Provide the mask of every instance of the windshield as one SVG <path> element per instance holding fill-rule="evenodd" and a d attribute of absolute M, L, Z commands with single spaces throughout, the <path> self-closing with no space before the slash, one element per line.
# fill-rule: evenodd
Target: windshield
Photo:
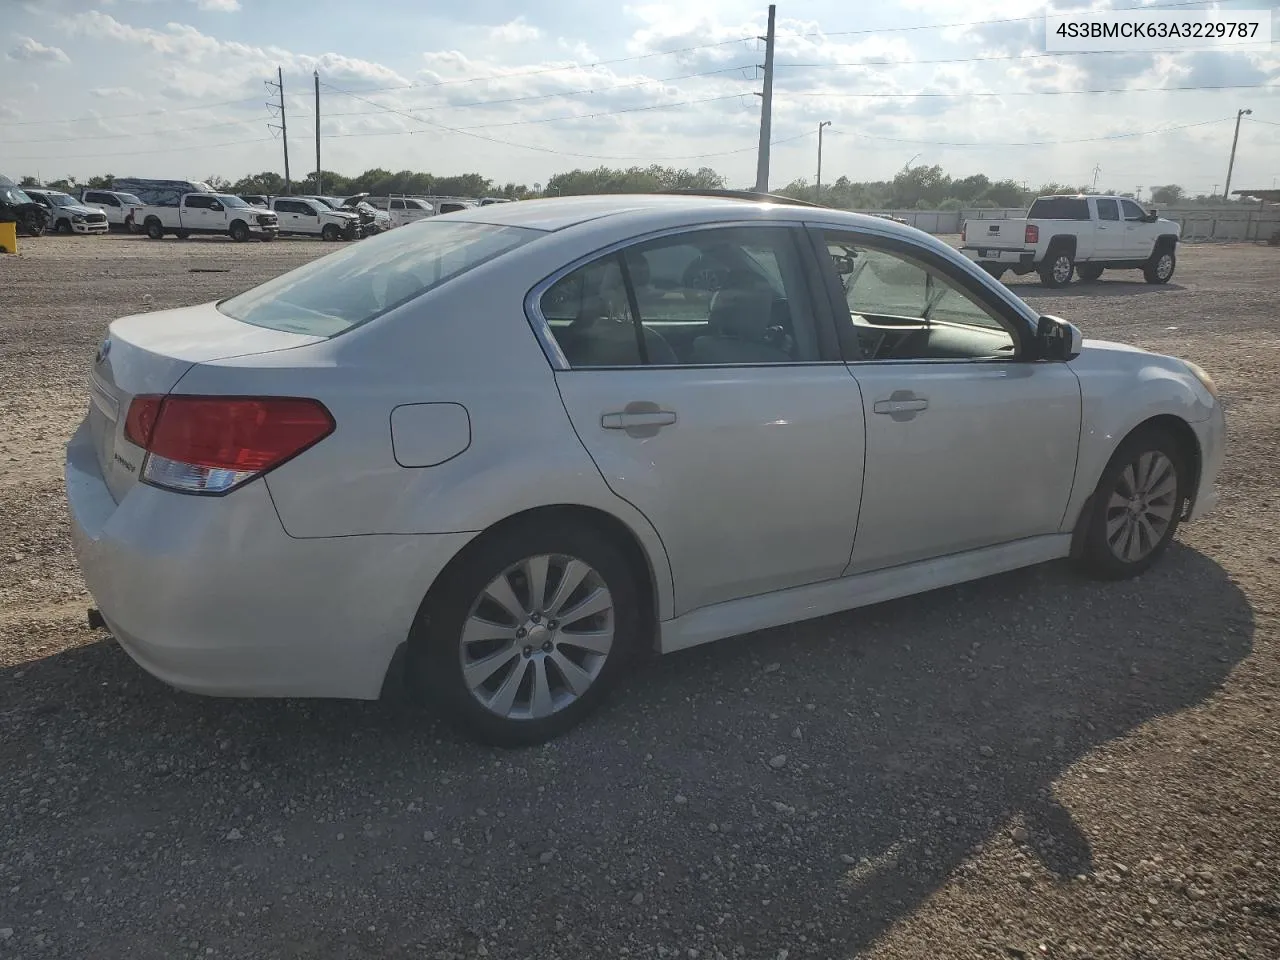
<path fill-rule="evenodd" d="M 50 191 L 45 194 L 54 206 L 64 207 L 62 206 L 76 206 L 80 203 L 68 194 L 56 191 Z"/>
<path fill-rule="evenodd" d="M 117 194 L 118 198 L 123 204 L 139 206 L 143 205 L 142 200 L 133 194 L 120 193 Z"/>
<path fill-rule="evenodd" d="M 216 200 L 222 202 L 225 207 L 238 208 L 248 207 L 250 205 L 240 198 L 232 195 L 214 195 Z"/>
<path fill-rule="evenodd" d="M 35 202 L 24 191 L 17 187 L 0 187 L 0 200 L 6 203 L 13 204 L 21 204 Z"/>
<path fill-rule="evenodd" d="M 334 198 L 328 197 L 317 197 L 316 200 L 320 203 L 332 209 L 337 209 L 341 204 Z"/>
<path fill-rule="evenodd" d="M 257 326 L 315 336 L 332 337 L 369 321 L 478 266 L 536 238 L 542 232 L 529 229 L 473 223 L 423 220 L 412 226 L 382 234 L 305 265 L 218 304 L 218 309 L 226 315 Z"/>

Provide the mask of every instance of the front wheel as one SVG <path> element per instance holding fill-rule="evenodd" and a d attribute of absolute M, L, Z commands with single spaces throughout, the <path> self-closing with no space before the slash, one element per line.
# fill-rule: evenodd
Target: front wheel
<path fill-rule="evenodd" d="M 1087 571 L 1101 579 L 1125 579 L 1139 575 L 1149 568 L 1167 548 L 1179 525 L 1182 503 L 1190 480 L 1181 447 L 1172 436 L 1162 430 L 1146 430 L 1125 441 L 1111 458 L 1095 490 L 1082 558 Z"/>
<path fill-rule="evenodd" d="M 636 575 L 624 555 L 610 540 L 585 527 L 535 520 L 481 542 L 442 576 L 423 605 L 411 636 L 410 678 L 469 735 L 483 742 L 503 746 L 534 745 L 568 731 L 598 706 L 638 646 L 646 618 L 641 613 Z"/>
<path fill-rule="evenodd" d="M 1055 250 L 1051 250 L 1038 270 L 1043 285 L 1050 288 L 1058 288 L 1063 287 L 1070 283 L 1074 269 L 1074 257 L 1068 250 L 1060 248 Z"/>
<path fill-rule="evenodd" d="M 64 218 L 57 221 L 55 225 L 55 232 L 58 234 L 72 234 L 72 229 L 71 222 Z"/>
<path fill-rule="evenodd" d="M 1170 247 L 1157 249 L 1143 269 L 1144 279 L 1148 284 L 1160 284 L 1167 283 L 1172 276 L 1176 267 L 1176 256 L 1174 250 Z"/>
<path fill-rule="evenodd" d="M 233 241 L 240 243 L 245 242 L 249 239 L 250 232 L 248 226 L 241 221 L 235 221 L 230 228 L 229 233 Z"/>
<path fill-rule="evenodd" d="M 1095 282 L 1100 279 L 1103 273 L 1103 267 L 1090 264 L 1081 264 L 1076 267 L 1076 271 L 1080 280 L 1087 282 Z"/>
<path fill-rule="evenodd" d="M 341 237 L 341 232 L 339 226 L 332 224 L 328 224 L 323 227 L 321 236 L 324 241 L 331 242 L 337 242 Z"/>

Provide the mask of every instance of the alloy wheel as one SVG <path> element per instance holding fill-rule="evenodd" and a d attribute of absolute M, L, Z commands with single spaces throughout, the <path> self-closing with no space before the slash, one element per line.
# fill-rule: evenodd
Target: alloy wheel
<path fill-rule="evenodd" d="M 1161 281 L 1166 280 L 1171 276 L 1174 266 L 1173 257 L 1167 253 L 1160 257 L 1157 262 L 1156 271 L 1157 276 Z"/>
<path fill-rule="evenodd" d="M 537 720 L 572 705 L 596 682 L 613 646 L 615 634 L 614 600 L 602 576 L 593 567 L 570 555 L 552 554 L 528 557 L 494 577 L 472 604 L 459 639 L 459 653 L 465 686 L 487 711 L 506 720 Z"/>
<path fill-rule="evenodd" d="M 1054 261 L 1052 271 L 1054 279 L 1057 283 L 1064 284 L 1069 280 L 1073 269 L 1073 265 L 1071 259 L 1065 255 L 1061 255 Z"/>
<path fill-rule="evenodd" d="M 1177 472 L 1173 463 L 1165 454 L 1158 451 L 1148 451 L 1141 454 L 1120 472 L 1106 507 L 1106 538 L 1109 549 L 1116 558 L 1126 563 L 1136 563 L 1147 557 L 1161 542 L 1173 521 L 1177 504 Z"/>

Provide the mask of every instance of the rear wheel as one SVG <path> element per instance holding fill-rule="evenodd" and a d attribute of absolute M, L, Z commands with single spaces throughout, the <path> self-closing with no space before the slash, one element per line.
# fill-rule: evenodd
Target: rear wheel
<path fill-rule="evenodd" d="M 621 674 L 642 636 L 637 577 L 622 552 L 603 536 L 586 527 L 536 520 L 512 528 L 478 544 L 443 574 L 421 609 L 411 637 L 410 678 L 467 734 L 486 743 L 509 746 L 538 744 L 569 730 L 596 708 Z"/>
<path fill-rule="evenodd" d="M 190 232 L 186 230 L 179 230 L 175 232 L 175 236 L 180 240 L 185 240 L 189 238 Z"/>
<path fill-rule="evenodd" d="M 1176 266 L 1176 257 L 1174 249 L 1169 246 L 1156 248 L 1147 264 L 1143 268 L 1144 280 L 1150 284 L 1160 284 L 1167 283 L 1174 273 Z"/>
<path fill-rule="evenodd" d="M 1152 429 L 1143 431 L 1124 441 L 1110 460 L 1095 490 L 1086 538 L 1083 559 L 1087 572 L 1104 579 L 1123 579 L 1139 575 L 1151 566 L 1167 548 L 1178 527 L 1183 499 L 1190 481 L 1183 451 L 1174 437 L 1163 430 Z"/>
<path fill-rule="evenodd" d="M 1062 246 L 1050 250 L 1039 269 L 1039 274 L 1043 285 L 1052 288 L 1064 287 L 1070 283 L 1074 269 L 1074 258 L 1071 252 Z"/>
<path fill-rule="evenodd" d="M 164 236 L 164 231 L 162 225 L 158 219 L 151 219 L 146 222 L 145 226 L 148 238 L 155 240 L 161 240 Z"/>
<path fill-rule="evenodd" d="M 996 264 L 987 263 L 983 263 L 981 268 L 996 280 L 1000 281 L 1007 269 Z"/>
<path fill-rule="evenodd" d="M 1103 273 L 1103 267 L 1090 264 L 1082 264 L 1076 266 L 1076 272 L 1080 280 L 1087 282 L 1095 282 L 1100 278 Z"/>

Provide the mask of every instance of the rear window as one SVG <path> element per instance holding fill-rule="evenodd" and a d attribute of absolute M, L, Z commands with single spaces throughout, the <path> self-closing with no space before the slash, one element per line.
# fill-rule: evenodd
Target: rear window
<path fill-rule="evenodd" d="M 1083 198 L 1062 197 L 1064 198 L 1045 198 L 1037 199 L 1032 205 L 1028 214 L 1028 219 L 1067 220 L 1088 221 L 1090 218 L 1087 200 Z"/>
<path fill-rule="evenodd" d="M 541 235 L 541 230 L 463 222 L 426 220 L 381 234 L 314 261 L 218 304 L 218 309 L 226 315 L 257 326 L 315 336 L 332 337 L 371 320 L 484 263 L 510 251 Z"/>

